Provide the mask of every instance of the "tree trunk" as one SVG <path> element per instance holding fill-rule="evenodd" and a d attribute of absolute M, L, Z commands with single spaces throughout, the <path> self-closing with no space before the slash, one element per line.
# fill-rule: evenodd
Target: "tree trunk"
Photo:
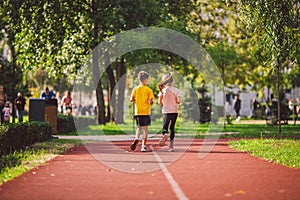
<path fill-rule="evenodd" d="M 226 122 L 228 123 L 230 119 L 227 119 L 226 112 L 226 97 L 225 84 L 226 86 L 225 79 L 225 67 L 226 67 L 223 63 L 221 68 L 222 70 L 222 75 L 221 73 L 223 84 L 223 110 L 224 122 L 223 126 L 225 130 L 226 128 Z"/>
<path fill-rule="evenodd" d="M 92 57 L 93 56 L 92 60 L 93 64 L 93 82 L 95 87 L 96 85 L 96 93 L 97 111 L 97 119 L 99 124 L 104 124 L 106 123 L 105 116 L 105 111 L 104 96 L 102 86 L 101 77 L 99 77 L 101 74 L 99 69 L 98 56 L 99 58 L 97 49 L 95 49 L 94 48 Z"/>
<path fill-rule="evenodd" d="M 116 100 L 116 96 L 115 89 L 116 83 L 113 70 L 112 68 L 112 64 L 111 64 L 107 67 L 106 71 L 108 84 L 108 101 L 109 107 L 108 107 L 110 115 L 107 117 L 109 117 L 109 121 L 112 122 L 114 121 L 115 111 Z"/>
<path fill-rule="evenodd" d="M 99 63 L 99 55 L 97 47 L 99 38 L 98 32 L 99 34 L 99 29 L 98 22 L 96 17 L 98 9 L 96 0 L 92 0 L 92 12 L 91 10 L 93 21 L 94 26 L 93 33 L 92 52 L 92 56 L 93 76 L 93 82 L 95 87 L 96 85 L 96 92 L 97 112 L 97 119 L 99 124 L 104 124 L 106 123 L 105 116 L 105 108 L 103 91 L 102 86 L 101 77 L 100 77 L 102 73 L 100 72 Z"/>
<path fill-rule="evenodd" d="M 99 81 L 97 85 L 96 91 L 97 103 L 97 119 L 99 124 L 104 124 L 104 125 L 106 124 L 105 113 L 104 97 L 103 92 L 101 80 L 100 78 Z"/>
<path fill-rule="evenodd" d="M 12 60 L 11 64 L 12 70 L 12 75 L 11 79 L 10 86 L 9 85 L 10 90 L 9 92 L 10 94 L 8 99 L 11 101 L 12 111 L 12 122 L 15 123 L 15 112 L 16 114 L 15 103 L 14 99 L 16 96 L 16 89 L 15 87 L 17 83 L 16 82 L 16 64 L 17 58 L 14 44 L 15 42 L 15 34 L 13 30 L 13 29 L 8 31 L 9 37 L 8 42 L 11 52 Z"/>
<path fill-rule="evenodd" d="M 280 65 L 282 64 L 278 63 L 277 68 L 277 72 L 276 70 L 277 76 L 277 83 L 276 87 L 278 96 L 277 101 L 277 107 L 278 111 L 277 116 L 278 114 L 277 118 L 278 116 L 278 132 L 280 135 L 281 131 L 281 99 L 280 95 L 281 97 L 280 92 L 280 78 L 281 80 L 280 73 L 280 67 L 281 69 Z"/>
<path fill-rule="evenodd" d="M 118 124 L 124 124 L 124 106 L 125 98 L 124 98 L 126 86 L 126 68 L 125 63 L 123 58 L 117 62 L 116 73 L 117 71 L 117 79 L 118 81 L 116 86 L 118 91 L 117 99 L 116 114 L 115 112 L 116 122 Z"/>

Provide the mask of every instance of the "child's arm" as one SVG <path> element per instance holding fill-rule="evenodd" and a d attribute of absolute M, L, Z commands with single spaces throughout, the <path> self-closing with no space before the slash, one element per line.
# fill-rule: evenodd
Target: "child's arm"
<path fill-rule="evenodd" d="M 133 92 L 131 94 L 130 98 L 130 102 L 135 102 L 135 90 L 133 90 Z"/>
<path fill-rule="evenodd" d="M 149 101 L 150 106 L 151 105 L 153 105 L 155 98 L 152 90 L 151 89 L 148 97 Z"/>
<path fill-rule="evenodd" d="M 154 99 L 150 99 L 149 101 L 150 105 L 153 105 L 154 101 Z"/>
<path fill-rule="evenodd" d="M 130 102 L 135 102 L 135 97 L 133 96 L 130 97 Z"/>
<path fill-rule="evenodd" d="M 131 97 L 130 102 L 135 102 L 135 101 L 134 97 Z"/>
<path fill-rule="evenodd" d="M 161 92 L 159 96 L 158 103 L 158 104 L 162 106 L 163 104 L 163 100 L 162 102 L 163 98 L 163 93 Z"/>
<path fill-rule="evenodd" d="M 179 96 L 176 96 L 176 103 L 179 104 L 181 103 L 181 100 Z"/>

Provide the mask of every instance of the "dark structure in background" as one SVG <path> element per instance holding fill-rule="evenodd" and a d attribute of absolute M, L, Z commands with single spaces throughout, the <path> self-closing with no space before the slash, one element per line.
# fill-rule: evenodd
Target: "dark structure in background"
<path fill-rule="evenodd" d="M 29 100 L 29 121 L 33 121 L 48 122 L 52 127 L 52 133 L 55 134 L 57 133 L 57 105 L 58 107 L 57 99 L 35 99 L 33 98 Z"/>

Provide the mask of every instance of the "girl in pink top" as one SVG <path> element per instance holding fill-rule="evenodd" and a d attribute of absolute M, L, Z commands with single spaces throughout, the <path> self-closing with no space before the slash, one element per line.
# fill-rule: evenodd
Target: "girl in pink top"
<path fill-rule="evenodd" d="M 163 122 L 163 129 L 162 131 L 163 137 L 159 142 L 159 146 L 164 146 L 169 136 L 168 131 L 169 128 L 170 130 L 170 142 L 169 146 L 170 150 L 168 151 L 174 151 L 173 147 L 175 134 L 175 126 L 178 115 L 178 104 L 180 104 L 180 92 L 177 88 L 173 87 L 173 80 L 172 73 L 169 74 L 169 75 L 165 77 L 161 83 L 159 85 L 160 91 L 159 95 L 158 104 L 162 106 Z"/>
<path fill-rule="evenodd" d="M 4 114 L 4 123 L 9 123 L 10 119 L 10 118 L 12 111 L 10 107 L 10 103 L 8 100 L 5 105 L 5 106 L 2 111 Z"/>

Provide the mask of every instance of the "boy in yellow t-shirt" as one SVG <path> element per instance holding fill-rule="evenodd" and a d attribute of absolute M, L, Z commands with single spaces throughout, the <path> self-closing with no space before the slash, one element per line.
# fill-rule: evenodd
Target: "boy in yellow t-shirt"
<path fill-rule="evenodd" d="M 149 75 L 148 73 L 144 71 L 140 71 L 138 74 L 138 78 L 140 82 L 139 86 L 135 87 L 131 95 L 130 101 L 135 103 L 135 116 L 137 127 L 135 138 L 133 142 L 130 147 L 131 147 L 131 150 L 135 150 L 137 145 L 139 141 L 139 137 L 142 129 L 143 129 L 143 134 L 141 152 L 147 152 L 146 145 L 148 134 L 148 126 L 151 125 L 151 120 L 150 116 L 151 110 L 151 106 L 154 102 L 154 95 L 152 89 L 147 86 L 149 82 Z"/>

